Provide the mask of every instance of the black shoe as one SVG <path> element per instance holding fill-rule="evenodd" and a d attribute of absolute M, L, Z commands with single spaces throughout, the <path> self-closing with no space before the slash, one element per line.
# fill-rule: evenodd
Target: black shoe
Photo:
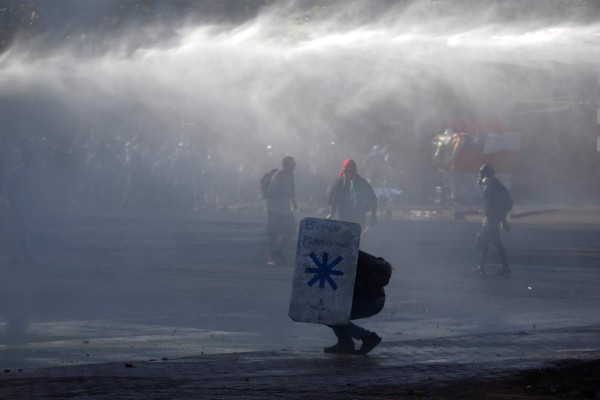
<path fill-rule="evenodd" d="M 339 342 L 332 346 L 323 348 L 324 353 L 331 354 L 356 354 L 356 351 L 354 346 L 354 342 L 352 341 L 348 342 L 344 341 L 343 342 Z"/>
<path fill-rule="evenodd" d="M 377 346 L 382 340 L 383 339 L 376 334 L 377 333 L 371 332 L 362 338 L 362 345 L 360 349 L 359 349 L 357 353 L 360 354 L 365 355 L 367 354 Z"/>

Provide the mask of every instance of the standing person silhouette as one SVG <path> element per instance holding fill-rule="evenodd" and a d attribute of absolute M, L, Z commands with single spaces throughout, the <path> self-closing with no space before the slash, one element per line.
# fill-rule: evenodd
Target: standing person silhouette
<path fill-rule="evenodd" d="M 495 176 L 495 172 L 492 166 L 488 164 L 483 164 L 480 169 L 478 183 L 484 186 L 483 194 L 484 204 L 484 217 L 482 223 L 482 229 L 478 235 L 478 247 L 480 251 L 479 263 L 476 268 L 476 272 L 483 275 L 486 271 L 485 267 L 487 260 L 489 246 L 490 242 L 496 247 L 502 267 L 498 274 L 505 275 L 511 272 L 508 262 L 506 251 L 500 236 L 500 227 L 508 231 L 509 227 L 506 218 L 507 214 L 512 208 L 513 202 L 507 189 Z"/>
<path fill-rule="evenodd" d="M 282 159 L 282 170 L 278 170 L 271 176 L 266 193 L 266 199 L 268 219 L 267 228 L 269 240 L 270 256 L 266 264 L 273 266 L 286 263 L 286 259 L 283 254 L 283 250 L 296 233 L 296 224 L 293 212 L 297 211 L 298 208 L 296 200 L 294 178 L 293 173 L 297 164 L 292 156 L 287 156 Z"/>

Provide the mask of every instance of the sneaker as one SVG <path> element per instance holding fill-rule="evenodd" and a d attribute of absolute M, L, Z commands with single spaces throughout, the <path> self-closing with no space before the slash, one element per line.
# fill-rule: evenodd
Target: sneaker
<path fill-rule="evenodd" d="M 478 265 L 477 266 L 473 271 L 475 273 L 479 275 L 485 275 L 485 267 Z"/>
<path fill-rule="evenodd" d="M 323 349 L 324 353 L 331 354 L 356 354 L 356 351 L 354 345 L 354 343 L 351 339 L 349 342 L 343 341 L 341 341 L 334 345 L 329 347 L 326 347 Z"/>
<path fill-rule="evenodd" d="M 267 262 L 267 265 L 272 266 L 276 266 L 278 265 L 276 260 L 273 258 L 269 258 Z"/>
<path fill-rule="evenodd" d="M 507 266 L 503 266 L 499 272 L 498 271 L 498 275 L 509 275 L 511 273 L 511 269 Z"/>
<path fill-rule="evenodd" d="M 358 354 L 366 355 L 367 354 L 377 346 L 382 340 L 383 339 L 376 334 L 377 333 L 371 332 L 365 336 L 361 339 L 362 343 L 362 347 L 358 350 Z"/>

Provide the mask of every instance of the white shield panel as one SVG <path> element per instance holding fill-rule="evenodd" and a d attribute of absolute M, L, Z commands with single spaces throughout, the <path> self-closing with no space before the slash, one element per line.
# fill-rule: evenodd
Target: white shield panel
<path fill-rule="evenodd" d="M 349 323 L 351 310 L 361 231 L 360 224 L 341 221 L 313 218 L 305 218 L 300 223 L 294 276 L 289 311 L 290 318 L 295 321 L 333 325 L 342 325 Z"/>

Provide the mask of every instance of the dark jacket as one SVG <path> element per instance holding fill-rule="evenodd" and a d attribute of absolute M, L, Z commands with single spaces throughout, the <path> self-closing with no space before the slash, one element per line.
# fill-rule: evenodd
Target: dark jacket
<path fill-rule="evenodd" d="M 385 292 L 383 287 L 378 283 L 376 278 L 373 273 L 374 264 L 378 261 L 376 257 L 362 251 L 359 252 L 354 290 L 354 299 L 359 298 L 374 299 L 382 297 L 385 297 Z"/>
<path fill-rule="evenodd" d="M 377 198 L 370 184 L 360 176 L 358 175 L 351 180 L 341 177 L 337 179 L 332 188 L 328 203 L 329 205 L 338 207 L 339 219 L 352 222 L 362 223 L 366 213 L 377 206 Z"/>
<path fill-rule="evenodd" d="M 485 178 L 484 183 L 484 195 L 483 193 L 484 201 L 483 207 L 484 214 L 490 221 L 499 222 L 505 219 L 508 212 L 512 207 L 512 200 L 506 188 L 497 178 L 493 177 L 494 178 Z"/>

